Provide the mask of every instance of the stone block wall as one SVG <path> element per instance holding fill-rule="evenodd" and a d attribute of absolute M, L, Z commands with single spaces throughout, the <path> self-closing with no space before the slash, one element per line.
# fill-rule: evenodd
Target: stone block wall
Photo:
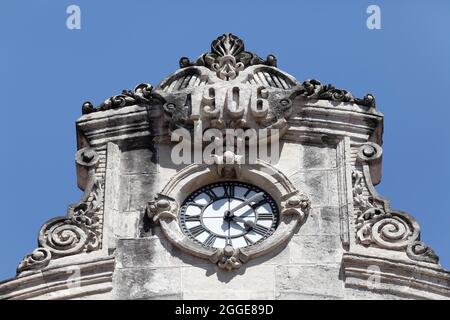
<path fill-rule="evenodd" d="M 164 166 L 164 159 L 170 156 L 170 149 L 162 147 L 158 158 L 162 160 L 162 165 L 157 165 L 151 160 L 155 158 L 150 150 L 144 149 L 123 152 L 121 158 L 121 184 L 120 215 L 123 215 L 117 228 L 116 268 L 114 277 L 113 296 L 120 299 L 308 299 L 322 298 L 327 299 L 344 298 L 345 294 L 340 268 L 343 249 L 340 237 L 340 229 L 338 189 L 338 160 L 336 146 L 287 143 L 282 144 L 281 156 L 277 166 L 294 183 L 295 187 L 309 196 L 311 200 L 311 212 L 305 223 L 284 248 L 245 263 L 241 268 L 231 271 L 224 271 L 211 262 L 188 255 L 172 245 L 166 238 L 157 225 L 153 227 L 153 236 L 138 238 L 140 212 L 153 195 L 160 190 L 178 169 Z"/>

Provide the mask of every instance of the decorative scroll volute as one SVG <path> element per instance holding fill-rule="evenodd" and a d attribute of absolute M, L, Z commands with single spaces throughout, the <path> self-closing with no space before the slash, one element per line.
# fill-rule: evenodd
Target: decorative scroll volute
<path fill-rule="evenodd" d="M 78 150 L 76 158 L 77 164 L 88 168 L 88 180 L 84 195 L 80 201 L 73 205 L 69 206 L 67 217 L 58 217 L 50 220 L 43 225 L 39 233 L 38 241 L 39 247 L 30 254 L 26 256 L 17 268 L 17 273 L 29 270 L 33 270 L 42 268 L 48 265 L 52 259 L 55 259 L 84 252 L 90 252 L 101 248 L 102 227 L 100 219 L 104 196 L 103 180 L 95 177 L 95 169 L 99 158 L 94 149 L 86 148 Z"/>
<path fill-rule="evenodd" d="M 353 188 L 353 196 L 354 206 L 356 213 L 356 237 L 357 243 L 367 246 L 373 245 L 384 249 L 405 251 L 409 259 L 432 263 L 438 263 L 438 257 L 430 247 L 420 241 L 420 227 L 414 218 L 410 215 L 404 212 L 390 209 L 387 201 L 378 196 L 373 188 L 370 176 L 370 170 L 368 164 L 363 164 L 363 172 L 356 170 L 352 172 Z M 368 145 L 364 145 L 360 148 L 359 157 L 360 161 L 372 161 L 381 155 L 381 148 L 377 145 L 371 143 Z"/>

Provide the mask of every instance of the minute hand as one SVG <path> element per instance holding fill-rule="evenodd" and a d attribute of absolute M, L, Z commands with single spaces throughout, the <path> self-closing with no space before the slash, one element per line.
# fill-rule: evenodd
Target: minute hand
<path fill-rule="evenodd" d="M 231 213 L 233 213 L 238 210 L 248 205 L 252 202 L 256 202 L 260 200 L 260 199 L 264 197 L 264 193 L 263 192 L 259 192 L 261 193 L 258 193 L 241 203 L 237 206 L 229 211 Z"/>

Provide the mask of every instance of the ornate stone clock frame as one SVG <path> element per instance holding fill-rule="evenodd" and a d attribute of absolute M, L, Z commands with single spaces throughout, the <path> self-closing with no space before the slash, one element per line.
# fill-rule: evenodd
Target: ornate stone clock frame
<path fill-rule="evenodd" d="M 237 249 L 227 246 L 222 249 L 206 248 L 193 242 L 182 233 L 178 223 L 178 214 L 179 204 L 189 194 L 199 186 L 229 178 L 223 175 L 216 169 L 217 165 L 210 166 L 202 165 L 191 165 L 182 170 L 172 178 L 158 195 L 154 201 L 150 202 L 147 211 L 150 218 L 160 223 L 164 233 L 173 244 L 184 251 L 217 264 L 222 269 L 231 270 L 240 267 L 242 263 L 271 251 L 286 243 L 306 218 L 309 201 L 307 197 L 296 190 L 290 181 L 277 169 L 269 164 L 259 160 L 257 164 L 241 168 L 238 175 L 231 175 L 240 180 L 259 186 L 266 186 L 267 190 L 281 207 L 279 225 L 275 232 L 263 242 L 256 245 Z"/>

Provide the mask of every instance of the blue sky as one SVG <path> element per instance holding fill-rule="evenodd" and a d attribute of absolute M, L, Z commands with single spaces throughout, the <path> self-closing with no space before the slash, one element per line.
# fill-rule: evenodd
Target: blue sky
<path fill-rule="evenodd" d="M 176 69 L 181 55 L 194 58 L 209 50 L 210 41 L 225 32 L 232 32 L 244 39 L 247 49 L 263 57 L 272 52 L 278 57 L 278 66 L 301 81 L 312 78 L 344 88 L 361 97 L 368 91 L 376 96 L 378 109 L 385 114 L 382 182 L 377 188 L 378 192 L 390 199 L 392 207 L 411 213 L 421 225 L 422 239 L 433 247 L 440 257 L 442 266 L 450 268 L 450 160 L 450 102 L 450 1 L 215 1 L 80 1 L 37 0 L 33 1 L 2 1 L 0 5 L 0 37 L 1 142 L 0 217 L 0 280 L 14 276 L 16 267 L 24 255 L 36 248 L 38 229 L 48 219 L 66 214 L 67 205 L 77 201 L 81 194 L 76 185 L 74 155 L 76 150 L 75 121 L 80 115 L 83 101 L 90 100 L 97 104 L 109 97 L 142 82 L 157 83 Z M 81 7 L 81 30 L 67 30 L 66 25 L 66 9 L 71 3 Z M 369 30 L 366 26 L 366 9 L 371 3 L 381 7 L 381 30 Z"/>

